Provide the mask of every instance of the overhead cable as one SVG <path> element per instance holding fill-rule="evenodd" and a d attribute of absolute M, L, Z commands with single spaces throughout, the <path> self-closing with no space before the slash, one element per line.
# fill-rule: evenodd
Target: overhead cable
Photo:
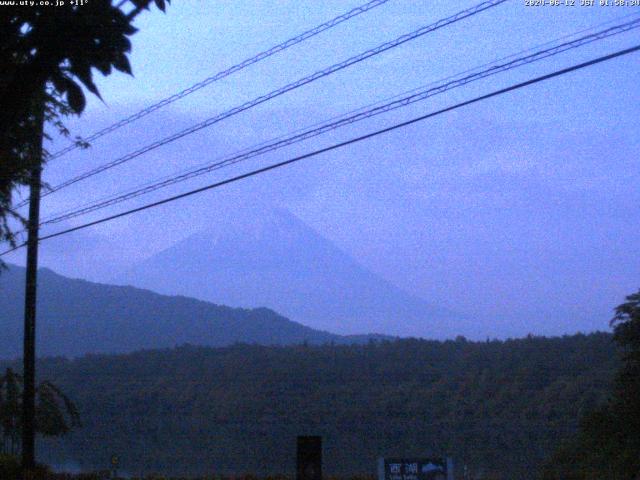
<path fill-rule="evenodd" d="M 354 123 L 422 101 L 445 92 L 488 77 L 503 72 L 542 60 L 566 51 L 570 50 L 640 27 L 640 17 L 632 21 L 549 48 L 527 55 L 445 83 L 437 86 L 421 90 L 404 97 L 346 117 L 322 125 L 233 156 L 228 158 L 145 186 L 133 191 L 102 201 L 97 202 L 44 220 L 40 226 L 57 223 L 96 211 L 137 197 L 211 172 L 272 151 L 276 150 Z"/>
<path fill-rule="evenodd" d="M 262 147 L 290 137 L 294 135 L 331 122 L 339 120 L 415 93 L 438 84 L 446 82 L 499 63 L 558 43 L 562 41 L 632 17 L 640 18 L 636 13 L 620 16 L 598 24 L 548 41 L 508 55 L 492 61 L 463 71 L 395 95 L 358 108 L 306 126 L 276 137 L 257 143 L 236 151 L 232 155 L 236 157 Z M 149 181 L 121 192 L 109 194 L 74 207 L 53 214 L 44 219 L 45 222 L 56 217 L 87 207 L 135 193 L 142 189 L 197 170 L 222 163 L 224 159 L 218 159 L 215 163 L 205 162 L 193 167 Z"/>
<path fill-rule="evenodd" d="M 412 125 L 430 118 L 513 91 L 595 65 L 607 61 L 639 51 L 640 45 L 621 50 L 569 67 L 500 89 L 415 118 L 363 135 L 264 167 L 202 187 L 180 194 L 83 224 L 41 237 L 37 240 L 41 241 L 57 237 L 104 223 L 155 207 L 169 203 L 248 178 L 256 176 L 300 161 L 309 158 L 353 144 L 358 143 L 389 132 Z M 0 254 L 2 256 L 26 245 L 24 243 Z"/>
<path fill-rule="evenodd" d="M 459 12 L 453 15 L 387 42 L 341 62 L 321 70 L 252 100 L 167 137 L 161 139 L 132 152 L 63 182 L 42 193 L 42 198 L 62 189 L 91 177 L 122 164 L 160 147 L 215 124 L 225 119 L 261 104 L 310 83 L 320 79 L 379 54 L 444 27 L 497 6 L 509 0 L 489 0 Z M 23 206 L 24 202 L 15 207 Z"/>
<path fill-rule="evenodd" d="M 91 142 L 114 131 L 138 120 L 205 87 L 285 50 L 336 26 L 348 20 L 388 2 L 390 0 L 372 0 L 347 12 L 289 39 L 235 65 L 217 73 L 177 93 L 163 99 L 125 118 L 87 136 L 84 141 Z M 48 160 L 60 157 L 78 148 L 75 143 L 52 154 Z"/>

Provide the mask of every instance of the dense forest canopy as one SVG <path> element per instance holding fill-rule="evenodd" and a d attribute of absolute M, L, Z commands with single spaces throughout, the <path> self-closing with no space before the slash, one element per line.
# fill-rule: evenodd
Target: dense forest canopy
<path fill-rule="evenodd" d="M 463 340 L 440 342 L 410 339 L 348 346 L 311 346 L 269 347 L 250 345 L 215 348 L 186 346 L 169 350 L 153 350 L 118 356 L 90 355 L 75 359 L 53 358 L 40 361 L 39 374 L 57 384 L 77 403 L 84 427 L 65 439 L 45 442 L 42 446 L 43 460 L 60 465 L 78 464 L 85 469 L 105 469 L 112 453 L 120 455 L 122 471 L 134 474 L 156 472 L 171 474 L 253 473 L 258 474 L 294 473 L 295 435 L 319 434 L 324 436 L 326 474 L 373 474 L 378 456 L 427 455 L 451 455 L 460 469 L 465 465 L 471 474 L 485 478 L 536 478 L 544 461 L 564 439 L 575 433 L 579 418 L 606 400 L 618 362 L 610 334 L 600 333 L 556 338 L 529 337 L 521 340 L 474 342 Z"/>
<path fill-rule="evenodd" d="M 640 478 L 640 291 L 626 297 L 626 302 L 617 307 L 611 324 L 614 328 L 613 338 L 621 350 L 621 364 L 615 375 L 612 390 L 606 402 L 593 411 L 589 412 L 581 418 L 579 430 L 575 436 L 562 443 L 544 468 L 544 480 L 597 480 L 603 478 L 615 480 L 635 480 Z"/>

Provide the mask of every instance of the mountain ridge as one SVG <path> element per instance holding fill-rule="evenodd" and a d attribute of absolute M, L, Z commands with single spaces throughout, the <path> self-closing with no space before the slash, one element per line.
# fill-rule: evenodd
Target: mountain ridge
<path fill-rule="evenodd" d="M 287 345 L 307 342 L 312 344 L 333 343 L 362 343 L 378 336 L 345 337 L 328 332 L 316 330 L 288 319 L 267 307 L 247 309 L 219 305 L 181 295 L 170 296 L 131 286 L 110 285 L 65 277 L 49 269 L 40 269 L 39 273 L 37 334 L 38 356 L 76 356 L 88 353 L 126 353 L 142 349 L 174 347 L 183 344 L 210 346 L 225 346 L 237 343 L 254 343 L 264 345 Z M 0 339 L 0 351 L 3 358 L 17 357 L 21 352 L 25 268 L 10 265 L 0 275 L 0 315 L 5 333 Z"/>

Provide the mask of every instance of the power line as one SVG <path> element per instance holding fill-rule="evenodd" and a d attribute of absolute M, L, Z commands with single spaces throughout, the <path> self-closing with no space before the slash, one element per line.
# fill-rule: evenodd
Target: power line
<path fill-rule="evenodd" d="M 225 70 L 219 72 L 179 92 L 161 100 L 132 115 L 102 129 L 86 137 L 85 141 L 91 142 L 120 128 L 136 121 L 165 106 L 175 102 L 211 84 L 235 73 L 249 66 L 259 62 L 332 28 L 350 19 L 375 8 L 388 2 L 390 0 L 372 0 L 330 20 L 272 47 Z M 49 160 L 62 156 L 76 149 L 77 145 L 73 144 L 52 154 Z M 118 7 L 127 2 L 123 0 Z"/>
<path fill-rule="evenodd" d="M 517 58 L 507 63 L 495 65 L 487 69 L 431 88 L 415 91 L 410 95 L 349 116 L 344 116 L 339 120 L 323 124 L 319 127 L 310 129 L 289 137 L 282 138 L 249 151 L 244 151 L 229 158 L 152 183 L 127 193 L 59 214 L 42 222 L 40 226 L 56 223 L 90 213 L 137 197 L 205 174 L 278 149 L 372 117 L 398 109 L 478 80 L 525 65 L 533 63 L 569 50 L 573 49 L 640 27 L 640 17 L 632 21 L 603 30 L 523 57 Z"/>
<path fill-rule="evenodd" d="M 390 0 L 373 0 L 343 14 L 283 42 L 244 61 L 203 80 L 140 111 L 86 137 L 84 142 L 91 142 L 120 128 L 138 120 L 207 86 L 274 55 L 336 26 L 352 18 L 368 11 L 389 1 Z M 50 155 L 48 161 L 62 156 L 78 148 L 78 144 L 74 143 Z M 16 205 L 16 210 L 28 204 L 28 198 Z M 120 6 L 125 4 L 126 0 L 120 2 Z M 46 192 L 42 195 L 45 196 L 52 192 Z"/>
<path fill-rule="evenodd" d="M 70 179 L 42 193 L 43 197 L 129 161 L 148 152 L 217 123 L 227 118 L 237 114 L 322 78 L 379 54 L 444 27 L 504 3 L 509 0 L 489 0 L 428 25 L 371 49 L 337 64 L 331 66 L 252 100 L 167 137 L 159 140 L 126 155 Z M 21 207 L 22 203 L 16 207 Z"/>
<path fill-rule="evenodd" d="M 491 92 L 457 104 L 360 136 L 277 163 L 240 175 L 174 196 L 139 207 L 122 212 L 42 237 L 38 240 L 43 241 L 123 217 L 213 189 L 251 177 L 331 151 L 381 135 L 472 104 L 560 76 L 619 57 L 633 53 L 640 50 L 640 44 L 592 60 L 575 65 Z M 7 251 L 3 252 L 0 256 L 4 255 L 24 246 L 24 243 Z"/>
<path fill-rule="evenodd" d="M 235 152 L 232 157 L 212 163 L 206 162 L 194 167 L 144 183 L 127 191 L 109 195 L 54 214 L 45 219 L 41 225 L 58 222 L 64 216 L 77 212 L 86 208 L 91 208 L 91 211 L 118 203 L 172 184 L 187 180 L 187 175 L 191 178 L 215 170 L 217 166 L 223 167 L 226 162 L 233 164 L 238 162 L 233 161 L 260 149 L 269 145 L 273 145 L 283 140 L 293 138 L 292 135 L 309 131 L 318 126 L 326 126 L 331 123 L 365 111 L 390 101 L 422 91 L 441 82 L 445 82 L 496 64 L 556 43 L 631 17 L 637 17 L 637 14 L 628 14 L 598 24 L 526 49 L 447 77 L 393 96 L 310 125 L 293 131 L 287 134 L 258 143 Z M 566 43 L 573 44 L 573 48 L 598 40 L 625 32 L 638 26 L 635 22 L 629 22 Z M 554 47 L 559 49 L 565 44 Z M 536 55 L 543 53 L 538 51 Z"/>

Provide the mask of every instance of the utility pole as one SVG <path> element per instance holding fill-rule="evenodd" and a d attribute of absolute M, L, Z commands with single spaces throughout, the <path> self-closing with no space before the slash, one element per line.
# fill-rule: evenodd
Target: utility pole
<path fill-rule="evenodd" d="M 26 272 L 24 320 L 23 377 L 22 422 L 22 467 L 24 472 L 31 470 L 35 467 L 35 382 L 36 302 L 38 255 L 38 244 L 41 186 L 44 122 L 44 95 L 39 95 L 34 111 L 36 117 L 33 147 L 31 152 L 33 164 L 31 168 L 29 185 L 30 191 L 29 207 Z"/>

